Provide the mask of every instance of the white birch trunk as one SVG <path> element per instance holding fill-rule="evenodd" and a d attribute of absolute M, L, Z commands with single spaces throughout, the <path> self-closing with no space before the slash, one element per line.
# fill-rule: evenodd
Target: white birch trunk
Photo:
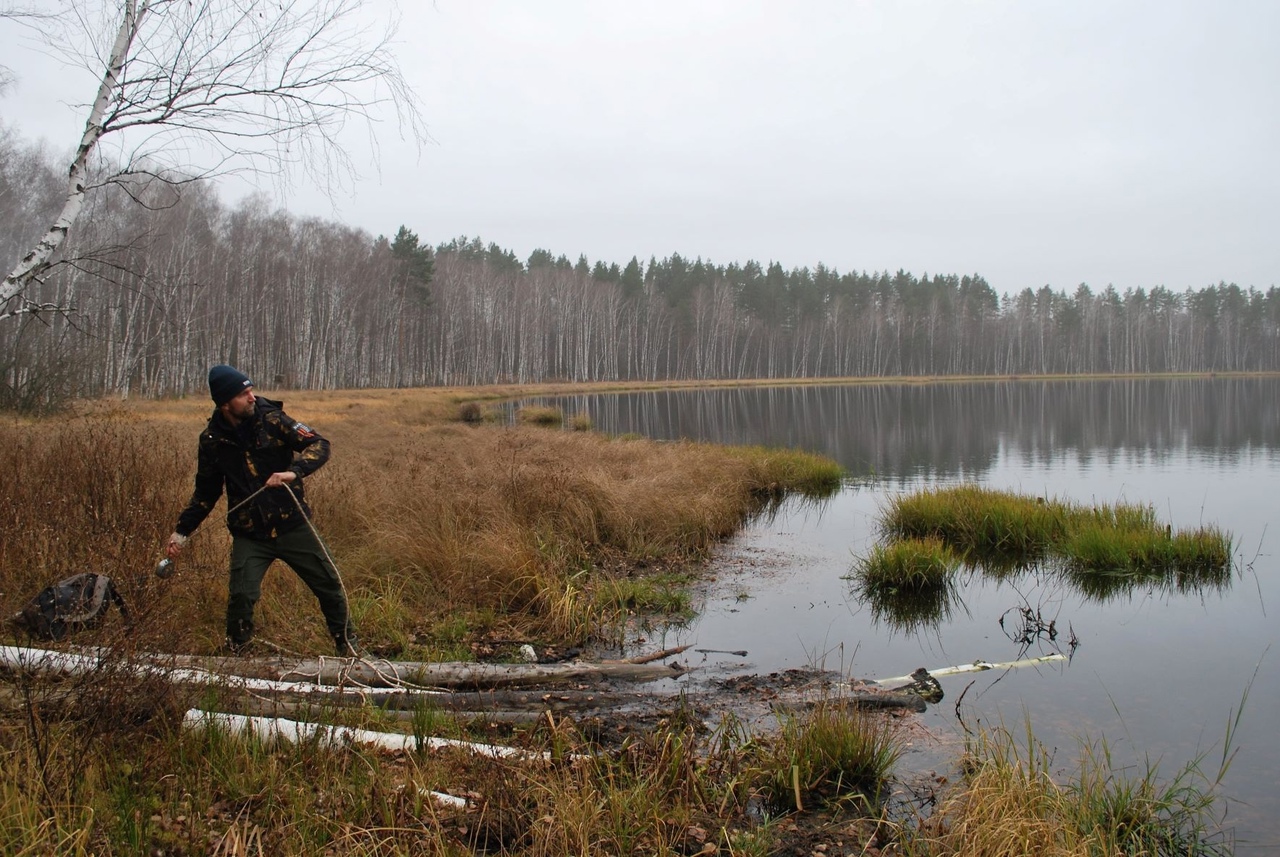
<path fill-rule="evenodd" d="M 144 0 L 139 7 L 137 0 L 127 0 L 123 5 L 121 20 L 106 68 L 83 132 L 81 141 L 69 169 L 67 197 L 61 210 L 51 226 L 36 245 L 0 283 L 0 319 L 13 316 L 24 310 L 8 307 L 50 265 L 50 261 L 80 214 L 85 200 L 88 163 L 103 132 L 103 118 L 115 92 L 133 41 L 151 6 L 151 0 Z"/>

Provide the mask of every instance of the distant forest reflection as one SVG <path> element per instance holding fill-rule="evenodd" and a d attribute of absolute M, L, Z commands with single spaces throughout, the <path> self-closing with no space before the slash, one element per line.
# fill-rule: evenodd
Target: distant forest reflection
<path fill-rule="evenodd" d="M 834 457 L 854 475 L 873 473 L 884 479 L 978 477 L 994 466 L 1004 451 L 1046 465 L 1067 454 L 1086 462 L 1097 455 L 1109 462 L 1128 456 L 1194 455 L 1229 461 L 1247 452 L 1274 452 L 1280 445 L 1280 378 L 1234 377 L 1207 379 L 1151 379 L 952 382 L 734 388 L 583 395 L 550 399 L 568 414 L 589 413 L 597 429 L 612 434 L 633 433 L 657 439 L 689 439 L 810 449 Z"/>

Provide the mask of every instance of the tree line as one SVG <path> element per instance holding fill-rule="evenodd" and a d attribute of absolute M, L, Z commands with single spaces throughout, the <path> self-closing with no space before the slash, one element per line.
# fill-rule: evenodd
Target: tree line
<path fill-rule="evenodd" d="M 265 387 L 342 388 L 565 381 L 1081 373 L 1257 371 L 1280 369 L 1280 291 L 1222 283 L 1196 288 L 1037 288 L 1000 296 L 981 275 L 841 272 L 823 265 L 785 269 L 778 262 L 720 264 L 679 255 L 615 262 L 575 260 L 538 248 L 526 260 L 495 244 L 464 236 L 431 245 L 404 225 L 389 239 L 322 218 L 289 215 L 256 196 L 227 205 L 208 182 L 180 186 L 112 186 L 91 198 L 81 223 L 28 299 L 60 310 L 32 314 L 0 327 L 0 398 L 10 407 L 36 407 L 74 395 L 173 395 L 201 391 L 209 363 L 226 361 L 243 367 Z M 7 262 L 20 257 L 59 206 L 66 182 L 47 151 L 0 133 L 0 251 Z"/>

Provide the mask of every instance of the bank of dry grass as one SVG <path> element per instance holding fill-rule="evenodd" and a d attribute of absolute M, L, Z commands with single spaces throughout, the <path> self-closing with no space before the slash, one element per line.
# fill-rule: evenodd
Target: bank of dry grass
<path fill-rule="evenodd" d="M 332 439 L 332 462 L 307 481 L 318 528 L 336 556 L 366 646 L 385 654 L 424 658 L 463 655 L 458 646 L 485 636 L 576 644 L 617 624 L 609 613 L 626 607 L 599 595 L 643 563 L 649 570 L 668 570 L 700 559 L 770 497 L 799 487 L 830 491 L 841 477 L 834 464 L 802 453 L 614 439 L 600 434 L 527 425 L 466 424 L 458 418 L 458 391 L 390 391 L 289 396 L 285 408 Z M 0 422 L 0 465 L 7 478 L 0 514 L 8 537 L 0 547 L 4 584 L 0 608 L 10 612 L 47 582 L 81 571 L 108 573 L 146 616 L 141 629 L 165 640 L 167 651 L 208 652 L 220 645 L 228 541 L 218 508 L 196 536 L 171 581 L 150 576 L 165 539 L 191 490 L 197 435 L 209 410 L 206 402 L 96 405 L 53 420 Z M 260 609 L 260 635 L 290 651 L 323 651 L 322 624 L 312 598 L 292 574 L 272 574 Z"/>

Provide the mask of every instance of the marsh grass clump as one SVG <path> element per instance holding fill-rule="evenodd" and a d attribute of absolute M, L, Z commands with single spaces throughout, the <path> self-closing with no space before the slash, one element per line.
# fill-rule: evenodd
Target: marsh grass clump
<path fill-rule="evenodd" d="M 872 593 L 886 594 L 934 592 L 946 588 L 961 563 L 954 551 L 942 538 L 933 536 L 921 538 L 907 538 L 873 546 L 870 554 L 856 561 L 854 574 L 866 590 Z"/>
<path fill-rule="evenodd" d="M 516 415 L 519 422 L 527 424 L 549 427 L 561 426 L 564 422 L 564 414 L 561 408 L 553 406 L 527 405 L 519 408 Z"/>
<path fill-rule="evenodd" d="M 615 578 L 604 582 L 595 590 L 602 609 L 609 609 L 660 615 L 679 620 L 687 620 L 693 616 L 691 597 L 687 589 L 692 580 L 688 574 L 661 574 L 652 576 Z"/>
<path fill-rule="evenodd" d="M 473 424 L 478 424 L 483 422 L 485 418 L 485 413 L 483 408 L 478 402 L 472 401 L 468 401 L 461 403 L 458 407 L 458 419 L 464 423 Z"/>
<path fill-rule="evenodd" d="M 873 621 L 885 623 L 891 630 L 908 633 L 935 626 L 951 615 L 953 605 L 957 600 L 954 582 L 955 576 L 962 563 L 951 547 L 938 537 L 903 539 L 873 546 L 869 555 L 856 560 L 851 576 L 859 598 L 869 604 Z"/>
<path fill-rule="evenodd" d="M 1221 581 L 1231 566 L 1232 541 L 1229 535 L 1217 527 L 1173 531 L 1171 527 L 1160 524 L 1150 507 L 1131 507 L 1118 514 L 1107 508 L 1100 514 L 1087 512 L 1079 514 L 1059 548 L 1070 571 L 1078 576 L 1092 574 L 1136 577 L 1177 578 L 1185 583 Z"/>
<path fill-rule="evenodd" d="M 785 493 L 796 492 L 811 498 L 824 498 L 832 496 L 841 489 L 846 473 L 844 468 L 827 457 L 799 450 L 773 448 L 758 446 L 730 447 L 732 454 L 748 465 L 751 482 L 751 491 L 761 495 L 779 495 Z"/>
<path fill-rule="evenodd" d="M 1215 815 L 1219 802 L 1214 789 L 1222 777 L 1212 781 L 1201 768 L 1203 756 L 1186 764 L 1167 780 L 1161 777 L 1158 764 L 1148 759 L 1140 767 L 1121 771 L 1113 758 L 1111 748 L 1104 741 L 1084 747 L 1078 777 L 1066 788 L 1067 816 L 1079 830 L 1098 839 L 1114 853 L 1153 855 L 1164 857 L 1227 855 L 1234 851 L 1218 829 Z"/>
<path fill-rule="evenodd" d="M 577 412 L 570 417 L 569 426 L 573 431 L 589 431 L 593 429 L 594 423 L 590 415 L 585 412 Z"/>
<path fill-rule="evenodd" d="M 1074 771 L 1064 783 L 1052 774 L 1055 767 L 1051 753 L 1034 739 L 1028 723 L 1026 741 L 1018 742 L 1004 729 L 982 732 L 970 749 L 964 779 L 910 838 L 906 852 L 926 857 L 1034 854 L 1055 857 L 1091 857 L 1095 855 L 1146 855 L 1153 857 L 1218 857 L 1234 851 L 1219 826 L 1221 802 L 1216 792 L 1230 758 L 1213 778 L 1202 769 L 1203 756 L 1193 759 L 1170 778 L 1162 777 L 1157 764 L 1150 762 L 1136 768 L 1118 763 L 1106 742 L 1083 745 Z"/>
<path fill-rule="evenodd" d="M 882 515 L 881 530 L 889 538 L 899 540 L 937 537 L 960 554 L 964 562 L 1000 573 L 1047 559 L 1058 561 L 1074 579 L 1098 574 L 1110 581 L 1177 580 L 1179 586 L 1212 585 L 1229 576 L 1232 546 L 1230 535 L 1215 527 L 1176 532 L 1159 522 L 1152 506 L 1132 504 L 1087 506 L 961 484 L 895 497 Z"/>
<path fill-rule="evenodd" d="M 988 558 L 1006 562 L 1011 559 L 1025 563 L 1037 561 L 1060 537 L 1064 527 L 1064 506 L 1057 502 L 966 484 L 957 486 L 927 489 L 911 495 L 900 495 L 893 498 L 881 518 L 881 532 L 893 539 L 938 537 L 962 553 L 968 561 L 979 563 Z"/>
<path fill-rule="evenodd" d="M 866 809 L 878 803 L 889 776 L 902 751 L 891 720 L 865 711 L 839 700 L 822 700 L 802 717 L 784 716 L 778 736 L 761 750 L 761 792 L 775 812 L 798 811 L 836 803 L 854 802 Z"/>

